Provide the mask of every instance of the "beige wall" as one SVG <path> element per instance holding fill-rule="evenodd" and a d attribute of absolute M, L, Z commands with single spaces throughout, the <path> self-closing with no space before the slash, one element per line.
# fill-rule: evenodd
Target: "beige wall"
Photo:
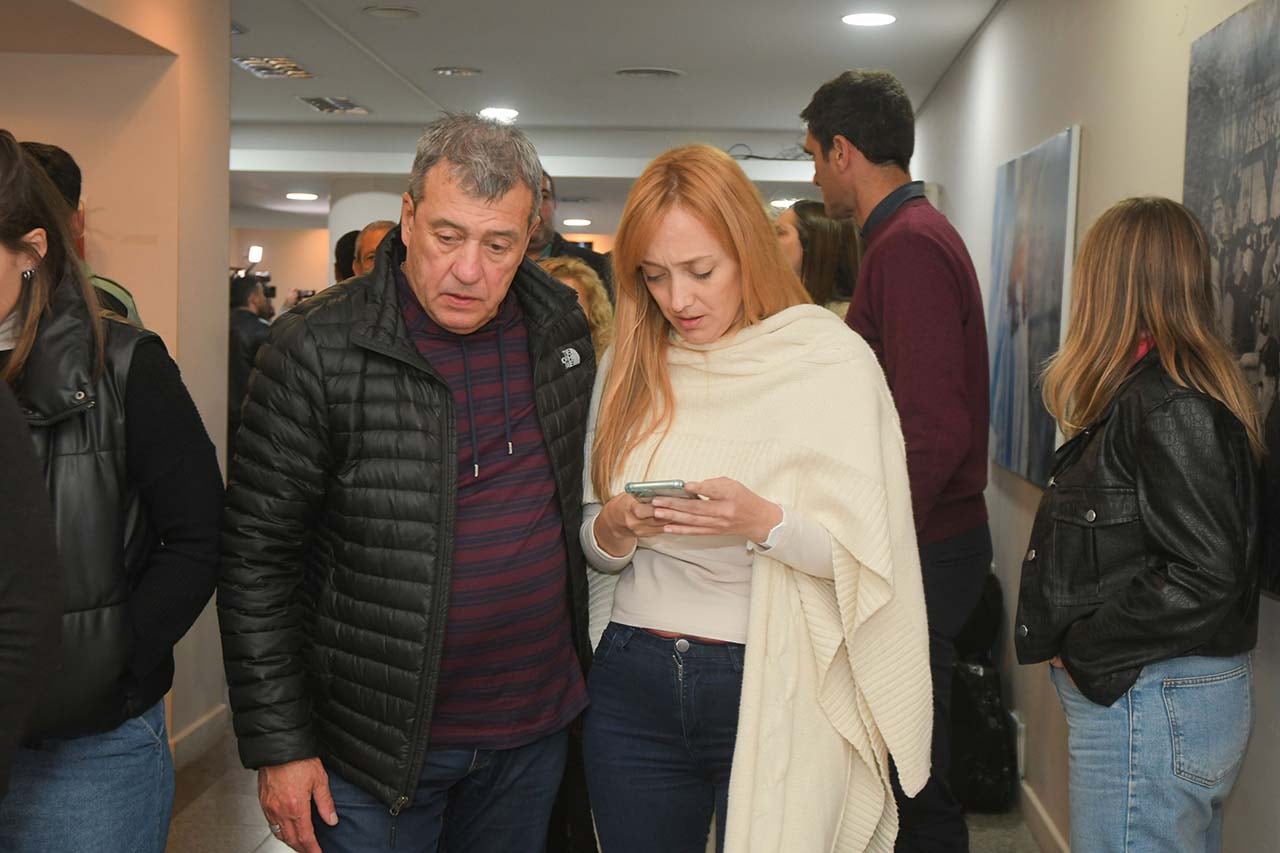
<path fill-rule="evenodd" d="M 612 251 L 614 240 L 614 234 L 608 234 L 573 232 L 571 233 L 562 233 L 563 238 L 571 242 L 591 242 L 593 251 L 603 254 Z"/>
<path fill-rule="evenodd" d="M 279 228 L 238 228 L 233 231 L 229 249 L 229 265 L 242 266 L 247 263 L 246 254 L 250 245 L 262 245 L 264 250 L 263 262 L 256 269 L 269 271 L 272 275 L 272 284 L 277 287 L 276 310 L 280 310 L 282 301 L 294 289 L 320 290 L 328 286 L 332 271 L 328 228 L 283 229 Z"/>
<path fill-rule="evenodd" d="M 48 0 L 54 15 L 19 18 L 18 4 L 0 4 L 0 32 L 23 32 L 17 44 L 67 43 L 69 51 L 95 49 L 59 32 L 58 22 L 87 12 L 101 17 L 108 31 L 112 25 L 137 34 L 142 55 L 127 55 L 129 39 L 113 41 L 114 56 L 0 52 L 0 76 L 6 83 L 0 122 L 21 138 L 54 142 L 70 150 L 84 170 L 88 216 L 87 255 L 98 270 L 131 288 L 146 324 L 164 338 L 221 454 L 226 404 L 226 281 L 229 125 L 229 0 L 81 0 L 82 13 L 67 10 L 68 0 Z M 178 647 L 170 729 L 178 739 L 178 761 L 183 761 L 226 726 L 225 687 L 217 629 L 210 607 Z"/>
<path fill-rule="evenodd" d="M 920 109 L 913 175 L 940 184 L 942 209 L 956 225 L 968 245 L 984 287 L 988 287 L 996 167 L 1075 122 L 1083 127 L 1077 223 L 1079 235 L 1113 202 L 1135 194 L 1159 194 L 1181 199 L 1190 44 L 1247 3 L 1242 0 L 1123 0 L 1005 0 Z M 1275 850 L 1280 833 L 1280 810 L 1273 805 L 1280 786 L 1280 659 L 1280 607 L 1264 599 L 1256 671 L 1257 722 L 1242 776 L 1226 809 L 1226 851 Z M 1013 705 L 1027 715 L 1028 743 L 1023 809 L 1044 850 L 1057 849 L 1068 827 L 1065 725 L 1043 666 L 1019 668 L 1014 661 L 1008 639 L 1002 660 Z M 991 511 L 997 569 L 1004 585 L 1011 624 L 1021 561 L 1041 491 L 994 465 L 987 495 Z"/>

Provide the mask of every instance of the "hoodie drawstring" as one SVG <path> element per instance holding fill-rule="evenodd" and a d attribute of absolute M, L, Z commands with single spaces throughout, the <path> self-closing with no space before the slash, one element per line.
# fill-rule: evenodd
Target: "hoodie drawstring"
<path fill-rule="evenodd" d="M 469 428 L 472 454 L 473 476 L 478 479 L 480 473 L 478 432 L 470 367 L 466 340 L 462 339 L 460 343 L 462 354 L 467 401 Z M 502 388 L 504 427 L 508 456 L 514 453 L 511 428 L 511 418 L 503 333 L 502 325 L 497 327 L 497 336 L 500 376 Z"/>
<path fill-rule="evenodd" d="M 500 324 L 497 329 L 497 338 L 499 358 L 500 374 L 503 396 L 503 410 L 505 435 L 509 456 L 513 454 L 513 448 L 510 419 L 510 408 L 503 334 L 503 328 Z"/>
<path fill-rule="evenodd" d="M 464 338 L 460 343 L 462 353 L 464 369 L 464 379 L 466 386 L 469 428 L 471 443 L 473 470 L 473 476 L 478 479 L 480 471 L 478 452 L 479 443 L 474 404 L 474 397 L 466 342 Z"/>

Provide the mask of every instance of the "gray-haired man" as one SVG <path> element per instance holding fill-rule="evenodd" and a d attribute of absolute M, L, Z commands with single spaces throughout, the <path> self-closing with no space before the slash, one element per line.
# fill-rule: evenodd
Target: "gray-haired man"
<path fill-rule="evenodd" d="M 304 302 L 277 322 L 258 357 L 230 475 L 223 570 L 218 602 L 236 732 L 245 766 L 259 768 L 260 801 L 273 832 L 297 851 L 540 850 L 566 763 L 567 729 L 587 704 L 582 670 L 589 657 L 584 564 L 575 533 L 581 521 L 582 449 L 594 364 L 588 327 L 571 290 L 556 285 L 523 258 L 536 215 L 540 173 L 536 152 L 521 132 L 469 116 L 445 116 L 428 126 L 419 144 L 398 230 L 380 245 L 373 271 Z"/>

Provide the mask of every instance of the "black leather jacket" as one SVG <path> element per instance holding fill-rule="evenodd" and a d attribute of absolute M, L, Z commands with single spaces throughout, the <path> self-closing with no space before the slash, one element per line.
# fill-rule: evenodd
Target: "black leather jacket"
<path fill-rule="evenodd" d="M 1259 603 L 1260 481 L 1244 427 L 1227 408 L 1203 393 L 1175 384 L 1153 351 L 1137 364 L 1104 416 L 1059 449 L 1049 484 L 1041 501 L 1023 564 L 1015 632 L 1018 660 L 1025 665 L 1059 656 L 1082 693 L 1097 704 L 1111 705 L 1132 686 L 1144 665 L 1183 655 L 1231 656 L 1255 646 Z"/>

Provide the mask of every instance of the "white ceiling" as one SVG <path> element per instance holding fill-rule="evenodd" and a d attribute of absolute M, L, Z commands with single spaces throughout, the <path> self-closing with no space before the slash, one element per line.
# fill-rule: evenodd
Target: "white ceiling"
<path fill-rule="evenodd" d="M 884 67 L 896 73 L 918 107 L 990 11 L 997 0 L 810 0 L 794 5 L 777 0 L 595 0 L 545 0 L 541 3 L 479 0 L 448 4 L 413 0 L 386 0 L 422 12 L 414 20 L 382 20 L 360 11 L 377 0 L 232 0 L 232 17 L 249 31 L 230 39 L 231 55 L 290 56 L 316 75 L 308 80 L 261 80 L 231 65 L 233 207 L 301 210 L 272 193 L 305 179 L 323 198 L 305 210 L 313 217 L 327 210 L 327 180 L 363 175 L 401 178 L 418 128 L 443 109 L 473 111 L 489 105 L 513 106 L 557 180 L 561 197 L 591 196 L 598 209 L 580 212 L 612 228 L 630 181 L 646 161 L 674 143 L 698 139 L 725 147 L 743 141 L 757 154 L 794 155 L 803 130 L 798 114 L 818 85 L 849 67 Z M 748 171 L 767 197 L 800 194 L 813 172 L 807 164 L 750 161 Z M 296 99 L 300 96 L 344 96 L 370 108 L 364 117 L 321 115 Z M 620 79 L 613 70 L 638 65 L 680 68 L 686 75 L 670 81 Z M 899 16 L 896 25 L 875 29 L 850 28 L 839 17 L 855 11 L 887 11 Z M 478 78 L 444 78 L 431 70 L 443 64 L 483 68 Z M 580 214 L 565 203 L 559 217 Z"/>

